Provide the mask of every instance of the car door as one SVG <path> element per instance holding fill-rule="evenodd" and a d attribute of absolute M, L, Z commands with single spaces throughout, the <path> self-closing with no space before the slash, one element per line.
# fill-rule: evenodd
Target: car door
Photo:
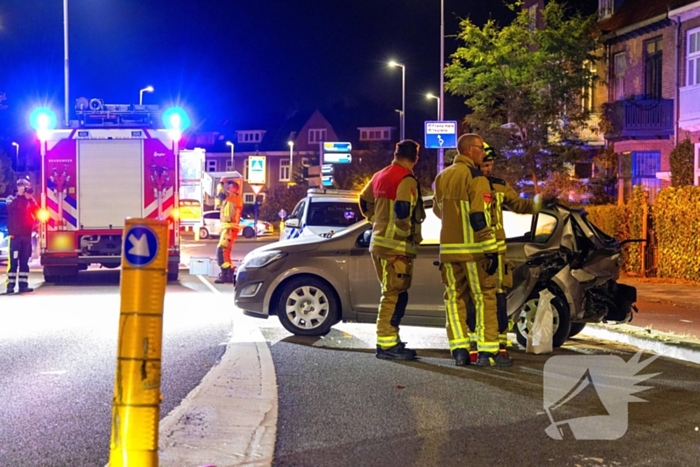
<path fill-rule="evenodd" d="M 286 240 L 299 237 L 303 230 L 302 219 L 304 218 L 304 214 L 307 202 L 306 198 L 299 201 L 288 217 L 285 222 L 285 227 L 280 236 L 280 240 Z"/>
<path fill-rule="evenodd" d="M 203 217 L 205 226 L 209 232 L 209 234 L 215 236 L 219 236 L 221 232 L 220 221 L 220 213 L 217 211 L 210 211 L 205 213 Z"/>

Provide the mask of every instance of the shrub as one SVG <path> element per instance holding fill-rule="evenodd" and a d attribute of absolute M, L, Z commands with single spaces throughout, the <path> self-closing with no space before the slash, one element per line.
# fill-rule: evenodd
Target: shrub
<path fill-rule="evenodd" d="M 658 245 L 658 252 L 659 258 L 658 273 L 659 277 L 664 277 L 700 281 L 700 209 L 700 187 L 671 187 L 660 191 L 657 197 L 654 213 L 655 228 Z"/>

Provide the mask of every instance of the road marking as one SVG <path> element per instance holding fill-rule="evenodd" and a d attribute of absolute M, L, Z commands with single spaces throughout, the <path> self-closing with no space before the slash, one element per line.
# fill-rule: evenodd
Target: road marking
<path fill-rule="evenodd" d="M 221 294 L 222 293 L 207 280 L 201 275 L 197 275 L 197 276 L 201 282 L 202 281 L 213 293 L 217 294 Z"/>
<path fill-rule="evenodd" d="M 689 320 L 685 320 L 681 319 L 680 322 L 688 323 L 692 323 L 693 322 Z"/>

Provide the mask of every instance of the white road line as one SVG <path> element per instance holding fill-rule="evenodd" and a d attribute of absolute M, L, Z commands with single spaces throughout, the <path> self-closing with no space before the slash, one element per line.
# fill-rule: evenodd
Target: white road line
<path fill-rule="evenodd" d="M 685 320 L 681 319 L 680 322 L 688 323 L 692 323 L 693 322 L 689 320 Z"/>
<path fill-rule="evenodd" d="M 197 275 L 198 279 L 204 283 L 213 293 L 218 294 L 220 295 L 221 293 L 218 289 L 211 284 L 208 280 L 204 279 L 202 275 Z"/>

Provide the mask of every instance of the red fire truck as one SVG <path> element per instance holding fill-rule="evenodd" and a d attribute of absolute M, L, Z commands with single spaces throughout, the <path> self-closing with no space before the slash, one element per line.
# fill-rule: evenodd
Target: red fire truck
<path fill-rule="evenodd" d="M 110 269 L 121 265 L 122 235 L 126 217 L 167 219 L 169 224 L 168 263 L 168 280 L 177 280 L 180 260 L 178 205 L 179 178 L 178 169 L 178 144 L 181 137 L 183 115 L 180 108 L 162 113 L 156 106 L 106 105 L 100 100 L 94 99 L 76 109 L 79 124 L 69 129 L 49 129 L 51 118 L 38 116 L 37 133 L 41 146 L 41 175 L 40 254 L 46 282 L 55 282 L 66 276 L 72 276 L 94 263 Z M 157 128 L 160 117 L 164 118 L 166 128 Z"/>

